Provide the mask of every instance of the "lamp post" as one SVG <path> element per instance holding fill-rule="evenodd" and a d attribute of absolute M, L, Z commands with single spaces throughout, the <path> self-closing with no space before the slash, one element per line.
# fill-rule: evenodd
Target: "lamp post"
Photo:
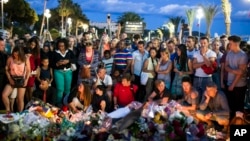
<path fill-rule="evenodd" d="M 3 11 L 4 7 L 4 3 L 7 3 L 9 1 L 7 0 L 1 0 L 1 13 L 2 19 L 1 17 L 2 23 L 1 27 L 3 31 L 4 28 L 4 9 Z"/>
<path fill-rule="evenodd" d="M 72 23 L 72 19 L 71 18 L 67 18 L 68 29 L 68 33 L 70 36 L 70 30 Z"/>
<path fill-rule="evenodd" d="M 204 14 L 202 8 L 198 8 L 197 10 L 196 17 L 198 20 L 199 32 L 199 36 L 198 34 L 200 40 L 200 30 L 201 18 L 203 18 Z"/>
<path fill-rule="evenodd" d="M 46 9 L 44 15 L 46 17 L 47 21 L 47 31 L 49 31 L 49 19 L 51 16 L 50 10 L 48 9 Z"/>
<path fill-rule="evenodd" d="M 111 39 L 112 38 L 111 35 L 111 19 L 110 14 L 107 14 L 107 22 L 108 26 L 109 38 Z"/>

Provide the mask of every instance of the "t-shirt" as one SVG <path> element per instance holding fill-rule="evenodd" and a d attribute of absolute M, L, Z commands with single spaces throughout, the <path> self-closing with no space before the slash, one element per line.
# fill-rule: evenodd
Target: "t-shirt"
<path fill-rule="evenodd" d="M 112 70 L 113 62 L 114 60 L 112 56 L 111 58 L 107 59 L 103 58 L 102 62 L 104 63 L 106 71 L 106 73 L 110 75 Z"/>
<path fill-rule="evenodd" d="M 199 69 L 198 67 L 195 71 L 195 76 L 200 77 L 211 77 L 212 75 L 213 74 L 209 74 L 209 75 L 205 73 L 201 67 Z M 193 58 L 196 58 L 198 63 L 199 63 L 204 61 L 203 57 L 200 52 L 201 51 L 197 51 L 196 53 L 195 51 Z M 216 58 L 216 56 L 217 56 L 215 52 L 209 49 L 208 50 L 205 54 L 208 59 L 211 58 Z"/>
<path fill-rule="evenodd" d="M 91 104 L 94 112 L 99 112 L 97 111 L 101 110 L 100 104 L 103 99 L 106 103 L 105 111 L 108 112 L 109 112 L 111 105 L 110 101 L 107 95 L 107 94 L 104 93 L 104 94 L 100 96 L 100 95 L 95 94 L 93 95 Z"/>
<path fill-rule="evenodd" d="M 114 64 L 116 69 L 121 70 L 125 70 L 127 66 L 127 60 L 132 60 L 132 54 L 126 49 L 122 50 L 117 50 L 117 51 L 114 56 Z"/>
<path fill-rule="evenodd" d="M 138 49 L 136 52 L 135 50 L 132 54 L 134 62 L 134 66 L 132 66 L 134 69 L 134 74 L 137 74 L 135 75 L 140 76 L 144 62 L 148 57 L 148 52 L 145 50 L 144 54 L 140 53 Z"/>
<path fill-rule="evenodd" d="M 98 79 L 97 81 L 98 81 L 97 85 L 103 85 L 104 82 L 105 86 L 112 85 L 113 85 L 111 76 L 106 74 L 104 78 L 104 80 L 102 80 Z M 96 80 L 97 79 L 94 80 L 95 82 Z M 102 84 L 102 82 L 103 82 L 103 83 Z"/>
<path fill-rule="evenodd" d="M 163 92 L 162 96 L 158 90 L 155 90 L 156 95 L 153 99 L 154 101 L 162 99 L 166 97 L 169 98 L 171 94 L 170 93 L 170 92 L 166 87 L 163 91 Z"/>
<path fill-rule="evenodd" d="M 227 61 L 229 66 L 232 70 L 236 70 L 239 69 L 239 66 L 245 64 L 246 66 L 248 62 L 248 58 L 245 52 L 241 50 L 240 51 L 236 53 L 231 51 L 228 52 L 226 58 L 226 63 Z M 242 87 L 246 85 L 246 80 L 247 78 L 246 73 L 247 75 L 246 71 L 241 77 L 235 86 L 236 87 Z M 236 76 L 235 74 L 228 72 L 227 83 L 230 86 L 232 84 Z"/>
<path fill-rule="evenodd" d="M 120 83 L 119 83 L 115 85 L 114 90 L 114 97 L 118 98 L 117 99 L 117 104 L 121 106 L 122 106 L 122 107 L 127 105 L 133 101 L 134 101 L 134 96 L 136 93 L 138 89 L 139 88 L 135 85 L 133 85 L 133 92 L 132 94 L 132 90 L 131 86 L 124 86 Z"/>

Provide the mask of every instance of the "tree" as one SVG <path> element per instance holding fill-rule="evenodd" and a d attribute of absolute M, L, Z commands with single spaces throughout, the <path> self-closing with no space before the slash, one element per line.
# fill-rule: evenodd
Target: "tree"
<path fill-rule="evenodd" d="M 169 20 L 174 26 L 174 34 L 177 34 L 178 29 L 180 22 L 184 19 L 180 16 L 175 16 L 177 17 L 170 17 Z"/>
<path fill-rule="evenodd" d="M 74 2 L 72 9 L 74 14 L 70 15 L 72 17 L 73 21 L 73 25 L 76 25 L 72 27 L 75 28 L 75 34 L 77 37 L 78 33 L 78 27 L 83 23 L 89 23 L 89 19 L 87 18 L 85 14 L 83 14 L 82 10 L 79 4 L 75 3 Z"/>
<path fill-rule="evenodd" d="M 219 10 L 219 7 L 216 5 L 210 5 L 206 6 L 202 5 L 201 6 L 204 12 L 206 23 L 206 36 L 209 37 L 210 37 L 210 33 L 211 27 L 214 17 L 218 14 Z"/>
<path fill-rule="evenodd" d="M 143 22 L 144 28 L 146 25 L 144 21 L 144 18 L 141 18 L 137 13 L 131 12 L 126 12 L 124 13 L 119 17 L 118 18 L 118 23 L 122 23 L 120 24 L 122 25 L 128 21 L 131 22 Z M 124 28 L 123 26 L 121 30 L 122 30 L 123 32 Z"/>
<path fill-rule="evenodd" d="M 72 7 L 73 3 L 72 0 L 58 0 L 59 4 L 59 10 L 58 8 L 59 12 L 58 10 L 60 17 L 61 15 L 61 28 L 63 31 L 64 27 L 64 17 L 66 17 L 66 18 L 71 14 L 73 13 L 72 10 L 73 12 Z"/>
<path fill-rule="evenodd" d="M 29 3 L 23 0 L 14 0 L 16 1 L 10 0 L 4 7 L 5 17 L 7 25 L 5 26 L 8 27 L 10 29 L 10 33 L 12 36 L 13 28 L 13 23 L 15 23 L 19 25 L 24 27 L 28 30 L 30 26 L 35 24 L 38 19 L 38 17 L 36 13 L 32 8 L 31 10 Z M 17 7 L 18 5 L 18 9 Z"/>
<path fill-rule="evenodd" d="M 189 32 L 189 36 L 192 36 L 192 30 L 195 16 L 195 9 L 188 9 L 187 8 L 186 13 L 188 24 L 189 28 L 188 26 Z"/>
<path fill-rule="evenodd" d="M 230 31 L 231 21 L 231 17 L 230 19 L 232 9 L 231 2 L 230 4 L 229 0 L 221 0 L 222 4 L 222 10 L 224 15 L 226 28 L 226 35 L 230 35 Z"/>

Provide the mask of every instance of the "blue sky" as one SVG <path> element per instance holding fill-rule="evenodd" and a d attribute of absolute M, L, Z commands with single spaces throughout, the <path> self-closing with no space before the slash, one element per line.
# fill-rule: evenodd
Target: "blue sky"
<path fill-rule="evenodd" d="M 220 6 L 222 0 L 72 0 L 82 6 L 83 11 L 91 21 L 96 22 L 106 22 L 106 16 L 109 12 L 111 15 L 111 20 L 116 22 L 117 17 L 121 16 L 123 12 L 131 11 L 139 14 L 143 18 L 147 25 L 147 29 L 153 30 L 160 27 L 165 23 L 168 22 L 168 17 L 173 16 L 181 16 L 186 19 L 185 10 L 189 8 L 196 8 L 200 4 L 208 5 L 209 4 L 215 4 Z M 232 4 L 232 11 L 231 18 L 232 22 L 231 27 L 231 34 L 244 35 L 250 35 L 250 0 L 229 0 Z M 211 30 L 211 35 L 214 35 L 214 33 L 218 33 L 220 35 L 225 33 L 225 29 L 224 18 L 221 11 L 215 18 Z M 43 12 L 43 0 L 27 0 L 27 1 L 36 12 L 40 14 Z M 47 4 L 47 8 L 52 8 L 57 6 L 58 4 L 57 0 L 48 0 Z M 205 20 L 204 17 L 201 21 L 201 32 L 205 32 L 206 28 Z M 193 30 L 198 30 L 198 27 L 196 25 L 198 22 L 196 18 L 193 28 Z"/>

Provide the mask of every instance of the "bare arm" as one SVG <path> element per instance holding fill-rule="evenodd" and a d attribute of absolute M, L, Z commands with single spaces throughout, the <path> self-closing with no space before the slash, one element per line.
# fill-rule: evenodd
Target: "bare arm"
<path fill-rule="evenodd" d="M 193 63 L 192 61 L 193 69 L 196 69 L 201 67 L 201 66 L 205 64 L 205 62 L 199 62 L 198 63 L 197 58 L 193 58 Z"/>
<path fill-rule="evenodd" d="M 160 64 L 158 64 L 156 68 L 157 68 L 156 71 L 158 74 L 166 74 L 170 73 L 172 69 L 172 65 L 174 64 L 170 63 L 166 70 L 164 70 L 160 71 L 159 68 Z"/>

